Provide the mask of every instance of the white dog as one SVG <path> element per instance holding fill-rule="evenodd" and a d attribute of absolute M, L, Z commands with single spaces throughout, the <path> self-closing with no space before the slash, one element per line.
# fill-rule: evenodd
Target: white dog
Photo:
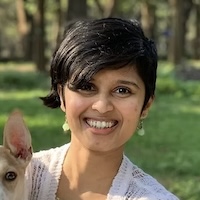
<path fill-rule="evenodd" d="M 32 152 L 31 137 L 30 133 L 25 124 L 22 115 L 19 111 L 14 111 L 9 117 L 5 125 L 3 135 L 3 146 L 0 145 L 0 200 L 28 200 L 27 193 L 25 183 L 25 172 L 26 168 L 30 161 L 32 157 Z"/>

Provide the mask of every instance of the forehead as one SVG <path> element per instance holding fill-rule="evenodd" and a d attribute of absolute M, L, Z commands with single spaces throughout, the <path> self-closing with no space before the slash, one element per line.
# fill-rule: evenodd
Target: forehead
<path fill-rule="evenodd" d="M 5 171 L 5 169 L 15 168 L 14 166 L 18 167 L 16 166 L 18 166 L 18 161 L 17 163 L 16 158 L 13 158 L 15 157 L 11 155 L 8 149 L 7 149 L 2 146 L 0 146 L 0 162 L 1 160 L 0 165 L 0 175 L 1 173 L 1 172 Z"/>
<path fill-rule="evenodd" d="M 121 77 L 125 79 L 131 79 L 140 78 L 136 68 L 137 67 L 128 65 L 126 66 L 125 66 L 121 68 L 113 69 L 115 68 L 106 68 L 99 71 L 94 75 L 93 75 L 92 79 L 94 79 L 94 80 L 100 77 L 104 77 L 109 76 L 113 78 L 117 78 Z"/>

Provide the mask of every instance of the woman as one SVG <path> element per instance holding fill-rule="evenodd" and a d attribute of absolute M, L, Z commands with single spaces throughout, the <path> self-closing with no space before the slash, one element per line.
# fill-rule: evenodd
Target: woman
<path fill-rule="evenodd" d="M 141 128 L 142 120 L 146 117 L 153 102 L 155 89 L 157 62 L 157 56 L 155 44 L 144 36 L 143 32 L 137 21 L 132 21 L 116 18 L 107 18 L 103 19 L 86 21 L 80 21 L 73 24 L 66 31 L 63 39 L 58 47 L 55 51 L 51 63 L 51 79 L 52 81 L 51 90 L 48 96 L 42 98 L 45 105 L 52 108 L 60 107 L 64 113 L 71 132 L 71 142 L 63 146 L 45 151 L 41 151 L 35 154 L 27 172 L 28 179 L 31 179 L 29 187 L 29 196 L 31 200 L 53 200 L 57 199 L 64 200 L 109 200 L 113 199 L 146 200 L 175 200 L 179 199 L 169 192 L 152 177 L 144 172 L 131 162 L 124 154 L 124 147 L 126 143 L 132 136 L 136 130 Z"/>

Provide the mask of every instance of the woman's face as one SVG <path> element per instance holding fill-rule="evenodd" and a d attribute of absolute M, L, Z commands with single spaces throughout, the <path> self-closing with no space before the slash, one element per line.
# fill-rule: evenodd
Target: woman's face
<path fill-rule="evenodd" d="M 82 145 L 86 148 L 95 151 L 111 151 L 120 148 L 128 141 L 135 131 L 137 127 L 140 118 L 145 117 L 152 102 L 151 98 L 143 111 L 142 110 L 145 94 L 145 87 L 143 82 L 136 71 L 133 67 L 128 66 L 123 68 L 115 70 L 111 70 L 105 69 L 100 71 L 95 75 L 94 75 L 92 80 L 84 85 L 76 91 L 72 91 L 66 85 L 64 89 L 64 96 L 61 96 L 61 108 L 66 114 L 69 126 L 72 134 L 71 143 L 76 142 L 80 145 Z M 63 99 L 64 97 L 65 106 L 63 103 Z"/>

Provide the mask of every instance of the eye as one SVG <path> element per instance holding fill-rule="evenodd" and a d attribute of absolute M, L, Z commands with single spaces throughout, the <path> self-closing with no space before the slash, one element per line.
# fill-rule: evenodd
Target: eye
<path fill-rule="evenodd" d="M 13 181 L 17 178 L 17 174 L 15 172 L 11 171 L 10 171 L 6 173 L 5 176 L 5 180 L 9 181 Z"/>
<path fill-rule="evenodd" d="M 90 83 L 86 83 L 82 85 L 79 89 L 80 90 L 89 91 L 94 90 L 94 88 L 92 84 Z"/>
<path fill-rule="evenodd" d="M 119 95 L 124 95 L 122 96 L 126 95 L 127 96 L 131 94 L 132 93 L 130 89 L 125 87 L 117 87 L 119 88 L 115 89 L 115 93 L 117 93 Z"/>
<path fill-rule="evenodd" d="M 90 83 L 86 83 L 82 84 L 82 85 L 78 87 L 78 92 L 82 94 L 87 95 L 93 94 L 96 90 L 94 84 Z"/>

